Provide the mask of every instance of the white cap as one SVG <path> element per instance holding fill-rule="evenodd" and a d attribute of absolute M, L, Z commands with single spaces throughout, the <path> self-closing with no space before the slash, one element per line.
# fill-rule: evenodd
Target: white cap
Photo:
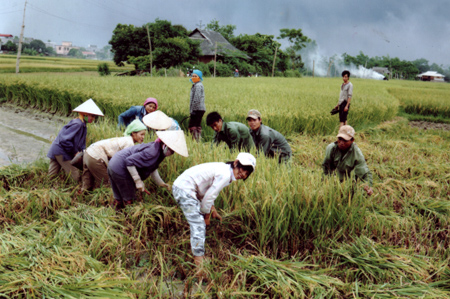
<path fill-rule="evenodd" d="M 184 133 L 181 129 L 176 131 L 157 131 L 156 133 L 163 143 L 165 144 L 171 149 L 175 152 L 182 156 L 187 157 L 188 157 L 188 151 L 185 138 Z"/>
<path fill-rule="evenodd" d="M 256 164 L 256 160 L 254 156 L 252 154 L 248 153 L 239 153 L 237 157 L 237 159 L 240 163 L 241 164 L 247 166 L 252 166 L 253 168 L 253 170 L 255 170 Z"/>
<path fill-rule="evenodd" d="M 74 109 L 73 108 L 73 112 L 79 112 L 84 113 L 101 116 L 105 116 L 104 115 L 99 108 L 92 99 L 89 99 Z"/>
<path fill-rule="evenodd" d="M 349 125 L 343 125 L 339 130 L 337 137 L 339 137 L 343 138 L 348 141 L 354 138 L 355 132 L 355 130 Z"/>
<path fill-rule="evenodd" d="M 172 124 L 172 119 L 165 114 L 164 112 L 158 110 L 144 116 L 143 119 L 143 123 L 148 127 L 152 129 L 159 130 L 165 130 L 169 128 Z"/>

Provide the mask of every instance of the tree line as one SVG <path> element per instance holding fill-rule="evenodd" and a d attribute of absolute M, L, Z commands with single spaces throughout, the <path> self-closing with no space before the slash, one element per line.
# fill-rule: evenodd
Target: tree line
<path fill-rule="evenodd" d="M 212 74 L 214 67 L 214 62 L 206 63 L 198 63 L 198 59 L 202 54 L 199 46 L 201 42 L 189 38 L 187 29 L 180 25 L 172 25 L 169 21 L 156 19 L 155 22 L 138 27 L 131 25 L 118 24 L 114 30 L 110 42 L 114 56 L 113 61 L 119 66 L 125 63 L 134 64 L 137 70 L 149 70 L 151 65 L 156 68 L 163 68 L 178 67 L 184 71 L 195 67 L 203 71 L 206 76 Z M 244 34 L 234 36 L 236 26 L 232 25 L 221 26 L 216 19 L 207 24 L 206 29 L 221 33 L 232 45 L 240 51 L 219 51 L 218 62 L 215 67 L 217 76 L 230 76 L 236 68 L 242 74 L 256 74 L 267 75 L 271 74 L 275 58 L 276 75 L 300 76 L 299 68 L 303 66 L 300 55 L 298 51 L 310 40 L 298 29 L 281 29 L 279 37 L 257 33 L 252 35 Z M 275 39 L 287 39 L 290 45 L 286 50 L 280 50 L 281 44 Z"/>

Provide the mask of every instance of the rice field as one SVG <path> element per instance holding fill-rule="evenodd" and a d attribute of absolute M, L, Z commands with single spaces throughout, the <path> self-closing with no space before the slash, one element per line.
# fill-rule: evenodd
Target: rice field
<path fill-rule="evenodd" d="M 14 165 L 0 170 L 0 295 L 15 298 L 42 297 L 99 298 L 172 298 L 176 297 L 227 298 L 448 298 L 450 294 L 450 200 L 450 132 L 437 130 L 423 131 L 409 126 L 407 119 L 395 116 L 403 100 L 393 89 L 429 88 L 413 82 L 353 80 L 355 95 L 348 122 L 357 128 L 356 142 L 361 149 L 374 176 L 374 196 L 367 197 L 361 186 L 348 181 L 341 183 L 334 177 L 323 177 L 321 166 L 327 144 L 334 142 L 338 121 L 328 113 L 336 103 L 340 80 L 311 78 L 291 79 L 268 78 L 208 79 L 204 81 L 207 109 L 220 111 L 227 120 L 244 121 L 247 109 L 256 108 L 262 112 L 264 122 L 286 134 L 294 152 L 291 165 L 278 165 L 275 160 L 257 157 L 257 171 L 245 182 L 239 181 L 224 189 L 216 201 L 216 206 L 223 217 L 223 222 L 213 221 L 207 232 L 206 251 L 206 280 L 200 282 L 192 278 L 194 267 L 190 250 L 188 226 L 172 197 L 166 190 L 156 187 L 150 180 L 145 183 L 152 196 L 145 195 L 123 213 L 117 213 L 108 204 L 112 199 L 112 192 L 106 188 L 100 188 L 84 196 L 77 195 L 75 187 L 61 176 L 53 181 L 47 177 L 48 162 L 45 158 L 30 165 Z M 89 125 L 87 143 L 119 135 L 114 118 L 120 110 L 151 96 L 158 98 L 161 110 L 178 119 L 188 115 L 189 85 L 184 78 L 107 78 L 79 76 L 9 76 L 1 75 L 0 96 L 22 105 L 32 105 L 48 111 L 67 113 L 76 103 L 91 95 L 107 113 L 105 120 Z M 213 149 L 209 141 L 197 143 L 187 138 L 190 157 L 170 156 L 160 165 L 160 174 L 165 181 L 171 183 L 188 167 L 204 162 L 233 160 L 237 154 L 222 146 Z M 206 130 L 207 141 L 213 132 Z M 148 142 L 155 136 L 146 136 Z"/>
<path fill-rule="evenodd" d="M 89 71 L 93 72 L 97 72 L 97 65 L 101 63 L 107 63 L 112 72 L 121 72 L 133 70 L 134 66 L 117 67 L 112 61 L 104 61 L 83 59 L 69 58 L 52 57 L 30 56 L 22 55 L 20 59 L 20 73 L 54 72 L 85 72 Z M 8 55 L 4 54 L 0 56 L 0 73 L 15 73 L 16 69 L 16 55 Z"/>

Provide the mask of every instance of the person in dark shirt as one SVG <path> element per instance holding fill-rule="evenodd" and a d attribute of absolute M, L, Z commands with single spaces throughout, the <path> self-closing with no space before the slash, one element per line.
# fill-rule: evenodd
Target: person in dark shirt
<path fill-rule="evenodd" d="M 216 132 L 213 141 L 217 146 L 221 142 L 225 142 L 231 150 L 234 149 L 249 151 L 255 145 L 248 129 L 244 124 L 237 122 L 224 122 L 221 116 L 218 112 L 212 112 L 207 115 L 206 123 Z"/>
<path fill-rule="evenodd" d="M 78 112 L 78 117 L 72 120 L 60 130 L 56 138 L 53 142 L 47 154 L 50 161 L 48 174 L 52 177 L 57 175 L 62 168 L 66 174 L 70 176 L 74 181 L 79 182 L 80 180 L 80 173 L 79 169 L 72 165 L 71 161 L 76 155 L 84 150 L 86 146 L 86 138 L 87 130 L 86 123 L 90 123 L 94 120 L 96 116 L 104 116 L 101 111 L 91 98 L 73 110 L 73 112 Z"/>

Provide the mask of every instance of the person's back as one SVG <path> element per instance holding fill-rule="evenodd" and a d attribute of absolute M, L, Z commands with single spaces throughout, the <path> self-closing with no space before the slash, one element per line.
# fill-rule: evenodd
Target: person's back
<path fill-rule="evenodd" d="M 290 146 L 285 138 L 282 134 L 275 130 L 262 124 L 261 125 L 258 131 L 248 130 L 253 138 L 254 143 L 257 149 L 263 151 L 265 155 L 269 157 L 273 157 L 276 155 L 280 155 L 280 161 L 289 159 L 291 157 L 292 153 Z"/>

